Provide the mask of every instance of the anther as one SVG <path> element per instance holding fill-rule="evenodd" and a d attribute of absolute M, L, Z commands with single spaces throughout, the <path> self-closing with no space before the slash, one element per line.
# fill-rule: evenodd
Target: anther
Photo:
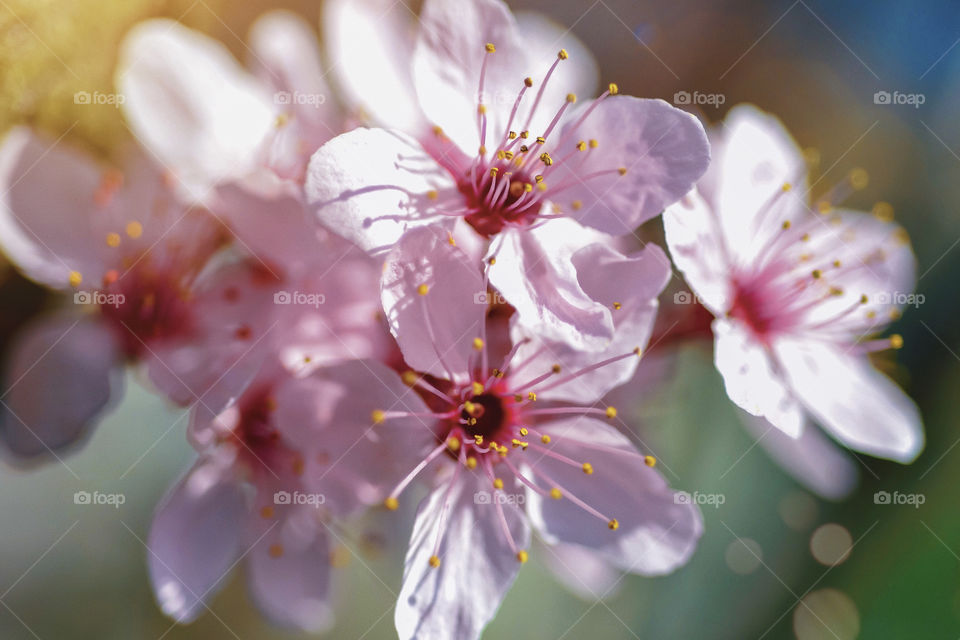
<path fill-rule="evenodd" d="M 527 399 L 532 402 L 536 401 L 537 400 L 537 396 L 535 392 L 531 391 L 527 393 Z"/>
<path fill-rule="evenodd" d="M 489 53 L 494 53 L 496 50 L 495 45 L 491 43 L 487 43 L 485 46 L 486 51 Z"/>
<path fill-rule="evenodd" d="M 849 180 L 852 188 L 856 190 L 862 190 L 868 185 L 869 179 L 867 171 L 861 168 L 854 168 L 849 175 Z"/>
<path fill-rule="evenodd" d="M 143 230 L 142 224 L 136 221 L 131 221 L 126 225 L 125 230 L 126 233 L 130 238 L 135 239 L 139 238 L 142 234 Z"/>
<path fill-rule="evenodd" d="M 896 349 L 902 349 L 904 342 L 902 336 L 898 334 L 892 334 L 889 339 L 891 348 Z"/>
<path fill-rule="evenodd" d="M 532 78 L 528 77 L 524 78 L 524 83 L 527 88 L 531 88 L 533 86 L 533 82 Z"/>
<path fill-rule="evenodd" d="M 559 374 L 562 370 L 562 368 L 560 364 L 553 364 L 551 368 L 551 371 L 555 374 Z"/>
<path fill-rule="evenodd" d="M 617 415 L 617 410 L 614 406 L 610 406 L 605 409 L 605 414 L 608 419 L 612 419 L 616 417 Z"/>
<path fill-rule="evenodd" d="M 617 84 L 615 83 L 610 83 L 608 86 L 608 90 L 610 95 L 618 95 L 619 93 L 619 88 Z"/>
<path fill-rule="evenodd" d="M 500 478 L 496 478 L 493 482 L 493 487 L 498 490 L 502 490 L 504 485 L 503 480 Z"/>
<path fill-rule="evenodd" d="M 644 463 L 649 467 L 654 467 L 656 464 L 656 459 L 655 457 L 650 455 L 646 455 L 645 457 L 644 455 Z"/>
<path fill-rule="evenodd" d="M 612 305 L 613 309 L 615 310 L 619 310 L 622 308 L 622 304 L 620 302 L 616 302 L 616 300 Z"/>
<path fill-rule="evenodd" d="M 822 271 L 818 269 L 814 269 L 811 274 L 814 279 L 820 279 L 822 276 Z"/>
<path fill-rule="evenodd" d="M 479 351 L 483 350 L 484 346 L 484 342 L 481 338 L 477 337 L 473 339 L 472 345 L 475 350 Z"/>
<path fill-rule="evenodd" d="M 572 93 L 568 93 L 566 97 L 566 101 L 571 104 L 576 102 L 577 98 L 576 94 Z"/>
<path fill-rule="evenodd" d="M 568 53 L 565 49 L 561 49 L 558 53 L 558 58 L 561 60 L 565 60 L 569 57 Z"/>
<path fill-rule="evenodd" d="M 461 445 L 459 438 L 455 437 L 449 437 L 446 442 L 447 446 L 451 451 L 455 452 L 459 450 Z"/>
<path fill-rule="evenodd" d="M 559 488 L 555 487 L 553 487 L 550 491 L 550 497 L 553 499 L 558 500 L 562 498 L 562 492 Z"/>
<path fill-rule="evenodd" d="M 119 246 L 121 240 L 120 235 L 114 232 L 112 232 L 107 234 L 106 239 L 106 244 L 111 247 L 115 247 Z"/>
<path fill-rule="evenodd" d="M 617 169 L 619 175 L 622 176 L 626 175 L 627 171 L 628 171 L 626 167 L 621 167 Z"/>
<path fill-rule="evenodd" d="M 419 377 L 413 370 L 409 370 L 404 372 L 401 376 L 401 378 L 404 384 L 411 387 L 415 385 L 419 379 Z"/>
<path fill-rule="evenodd" d="M 619 527 L 619 523 L 617 519 L 611 519 L 608 523 L 608 528 L 611 530 L 617 530 Z"/>
<path fill-rule="evenodd" d="M 544 444 L 549 444 L 551 441 L 551 437 L 548 435 L 542 435 L 541 438 L 541 442 Z"/>
<path fill-rule="evenodd" d="M 73 287 L 77 287 L 81 284 L 82 280 L 82 275 L 77 271 L 71 271 L 68 277 L 69 284 Z"/>
<path fill-rule="evenodd" d="M 477 458 L 471 456 L 466 459 L 466 465 L 470 470 L 475 469 L 478 463 L 477 462 Z"/>
<path fill-rule="evenodd" d="M 791 221 L 789 220 L 785 220 L 782 224 L 782 229 L 787 230 L 791 228 Z"/>
<path fill-rule="evenodd" d="M 435 190 L 431 190 L 427 191 L 426 195 L 429 200 L 437 200 L 438 198 L 438 192 Z"/>
<path fill-rule="evenodd" d="M 583 463 L 582 468 L 583 472 L 588 475 L 591 475 L 593 472 L 593 468 L 591 464 L 589 463 Z"/>
<path fill-rule="evenodd" d="M 374 425 L 380 424 L 384 422 L 386 416 L 383 410 L 376 409 L 371 412 L 371 418 Z"/>
<path fill-rule="evenodd" d="M 519 550 L 516 555 L 517 560 L 522 564 L 528 562 L 528 552 L 525 550 Z"/>
<path fill-rule="evenodd" d="M 481 395 L 484 391 L 484 385 L 481 383 L 476 381 L 472 383 L 472 387 L 473 395 Z"/>
<path fill-rule="evenodd" d="M 421 296 L 425 296 L 429 292 L 429 288 L 427 284 L 423 283 L 424 284 L 420 284 L 417 288 L 417 293 Z"/>
<path fill-rule="evenodd" d="M 393 511 L 397 510 L 399 505 L 396 497 L 391 497 L 384 499 L 384 506 L 389 510 Z"/>
<path fill-rule="evenodd" d="M 429 559 L 429 565 L 433 568 L 437 568 L 440 566 L 441 562 L 439 557 L 435 555 L 432 555 Z"/>

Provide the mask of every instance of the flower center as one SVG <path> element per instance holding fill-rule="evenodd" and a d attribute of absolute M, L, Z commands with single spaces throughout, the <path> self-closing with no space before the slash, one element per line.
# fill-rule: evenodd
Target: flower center
<path fill-rule="evenodd" d="M 500 397 L 492 393 L 484 393 L 472 397 L 461 409 L 460 418 L 465 433 L 472 438 L 480 438 L 484 440 L 497 440 L 509 421 L 509 413 Z"/>

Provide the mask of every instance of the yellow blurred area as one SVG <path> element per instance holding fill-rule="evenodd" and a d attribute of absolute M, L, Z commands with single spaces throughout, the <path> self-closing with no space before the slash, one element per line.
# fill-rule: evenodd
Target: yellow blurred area
<path fill-rule="evenodd" d="M 215 13 L 221 0 L 205 0 L 200 8 L 196 0 L 1 0 L 0 8 L 0 133 L 17 124 L 30 124 L 55 136 L 65 134 L 76 144 L 87 147 L 96 154 L 107 154 L 129 135 L 113 104 L 76 104 L 73 97 L 79 92 L 112 94 L 114 69 L 119 45 L 126 31 L 135 23 L 146 18 L 164 16 L 181 19 L 189 25 L 202 29 L 217 21 Z"/>

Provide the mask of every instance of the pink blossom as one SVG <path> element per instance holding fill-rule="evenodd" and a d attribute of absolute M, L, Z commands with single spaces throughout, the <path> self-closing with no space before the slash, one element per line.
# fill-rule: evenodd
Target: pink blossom
<path fill-rule="evenodd" d="M 610 323 L 598 323 L 596 310 L 580 308 L 564 294 L 577 286 L 571 267 L 562 260 L 543 262 L 554 246 L 544 242 L 564 233 L 569 244 L 601 235 L 627 233 L 684 194 L 706 168 L 710 155 L 702 128 L 697 119 L 660 101 L 623 96 L 613 83 L 596 99 L 583 101 L 576 94 L 589 95 L 595 83 L 593 64 L 577 44 L 558 52 L 548 43 L 572 40 L 549 30 L 542 21 L 519 24 L 500 0 L 426 1 L 411 63 L 411 77 L 419 108 L 433 128 L 423 127 L 415 116 L 407 129 L 357 129 L 328 141 L 311 159 L 306 182 L 306 197 L 319 223 L 372 252 L 386 251 L 411 229 L 429 225 L 460 241 L 467 234 L 488 241 L 499 262 L 490 269 L 490 282 L 518 309 L 523 321 L 588 350 L 609 342 L 614 331 Z M 550 230 L 557 218 L 566 218 L 567 228 Z M 542 228 L 547 238 L 531 233 Z"/>
<path fill-rule="evenodd" d="M 870 352 L 901 346 L 900 337 L 872 338 L 900 315 L 902 299 L 914 289 L 915 262 L 905 231 L 885 218 L 839 208 L 832 204 L 864 180 L 856 173 L 813 211 L 807 197 L 807 179 L 802 154 L 777 120 L 750 107 L 734 108 L 713 144 L 716 160 L 697 189 L 664 214 L 667 239 L 674 261 L 703 303 L 714 315 L 715 359 L 730 398 L 743 409 L 797 438 L 809 416 L 845 446 L 877 456 L 909 463 L 923 447 L 921 420 L 915 404 L 890 380 L 870 366 Z"/>

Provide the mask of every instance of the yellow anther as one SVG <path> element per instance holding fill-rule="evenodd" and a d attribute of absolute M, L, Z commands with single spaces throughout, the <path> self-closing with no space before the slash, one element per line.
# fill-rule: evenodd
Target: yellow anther
<path fill-rule="evenodd" d="M 497 177 L 499 170 L 497 167 L 492 167 L 489 172 L 491 177 Z"/>
<path fill-rule="evenodd" d="M 466 460 L 466 465 L 470 470 L 475 469 L 478 463 L 477 462 L 477 458 L 475 457 L 468 457 Z"/>
<path fill-rule="evenodd" d="M 282 556 L 284 552 L 284 547 L 280 544 L 273 544 L 269 546 L 268 552 L 270 556 L 274 558 L 278 558 Z"/>
<path fill-rule="evenodd" d="M 499 369 L 495 368 L 492 371 L 492 375 L 497 378 L 501 378 L 504 376 L 504 372 Z"/>
<path fill-rule="evenodd" d="M 533 85 L 533 80 L 531 77 L 527 77 L 524 79 L 524 83 L 527 88 L 531 88 Z"/>
<path fill-rule="evenodd" d="M 619 310 L 622 308 L 622 304 L 620 302 L 616 302 L 616 300 L 612 305 L 613 309 L 615 310 Z"/>
<path fill-rule="evenodd" d="M 529 136 L 529 131 L 527 130 L 523 130 L 525 131 L 521 131 L 520 136 L 523 139 L 527 139 Z"/>
<path fill-rule="evenodd" d="M 429 200 L 437 200 L 439 195 L 437 191 L 435 190 L 431 190 L 427 191 L 426 195 Z"/>
<path fill-rule="evenodd" d="M 900 349 L 903 347 L 904 341 L 900 334 L 894 334 L 889 337 L 890 345 L 893 349 Z"/>
<path fill-rule="evenodd" d="M 571 104 L 576 102 L 577 98 L 576 94 L 572 93 L 568 93 L 566 97 L 566 101 Z"/>
<path fill-rule="evenodd" d="M 495 478 L 497 479 L 494 479 L 493 484 L 494 488 L 498 490 L 502 490 L 504 485 L 503 480 L 499 478 Z"/>
<path fill-rule="evenodd" d="M 836 296 L 838 297 L 843 295 L 843 289 L 839 287 L 832 286 L 829 290 L 830 295 Z"/>
<path fill-rule="evenodd" d="M 429 559 L 429 565 L 433 568 L 437 568 L 440 566 L 441 562 L 439 557 L 435 555 L 431 555 Z"/>
<path fill-rule="evenodd" d="M 478 151 L 479 155 L 484 156 L 486 155 L 487 150 L 485 146 L 486 145 L 480 145 L 478 149 Z"/>
<path fill-rule="evenodd" d="M 834 260 L 832 263 L 832 265 L 836 268 L 838 268 L 842 266 L 842 264 L 840 260 Z"/>
<path fill-rule="evenodd" d="M 546 191 L 548 187 L 546 183 L 545 182 L 541 182 L 537 184 L 537 189 L 540 191 Z"/>
<path fill-rule="evenodd" d="M 509 131 L 508 135 L 508 139 L 513 140 L 517 138 L 517 133 L 514 131 Z"/>
<path fill-rule="evenodd" d="M 612 419 L 616 417 L 618 412 L 616 408 L 612 406 L 608 406 L 605 411 L 605 414 L 608 419 Z"/>
<path fill-rule="evenodd" d="M 610 95 L 618 95 L 619 93 L 619 88 L 617 84 L 615 83 L 610 83 L 608 86 L 608 90 Z"/>
<path fill-rule="evenodd" d="M 523 186 L 523 191 L 527 193 L 532 192 L 533 188 L 533 185 L 529 183 L 524 183 Z"/>
<path fill-rule="evenodd" d="M 619 176 L 623 176 L 626 175 L 628 171 L 626 167 L 621 167 L 617 169 Z"/>
<path fill-rule="evenodd" d="M 404 372 L 401 376 L 403 383 L 408 386 L 414 386 L 418 382 L 419 378 L 418 374 L 411 370 L 409 370 Z"/>
<path fill-rule="evenodd" d="M 814 279 L 820 279 L 822 276 L 822 271 L 818 269 L 814 269 L 811 274 Z"/>
<path fill-rule="evenodd" d="M 260 512 L 260 516 L 264 519 L 268 519 L 272 518 L 274 514 L 274 510 L 272 506 L 268 505 L 261 508 Z"/>
<path fill-rule="evenodd" d="M 491 43 L 486 43 L 485 48 L 488 53 L 492 53 L 496 51 L 495 45 Z"/>
<path fill-rule="evenodd" d="M 136 221 L 132 221 L 127 223 L 125 230 L 126 234 L 131 238 L 135 239 L 141 237 L 143 230 L 142 224 Z"/>
<path fill-rule="evenodd" d="M 598 141 L 595 139 L 590 139 L 589 141 L 589 145 L 591 149 L 596 149 L 599 145 Z"/>
<path fill-rule="evenodd" d="M 535 392 L 531 391 L 527 393 L 527 399 L 532 402 L 536 401 L 537 400 L 537 396 Z"/>
<path fill-rule="evenodd" d="M 448 232 L 448 244 L 451 246 L 456 246 L 456 241 L 452 234 Z"/>
<path fill-rule="evenodd" d="M 501 160 L 506 158 L 506 152 L 502 149 L 497 151 L 497 158 Z"/>
<path fill-rule="evenodd" d="M 582 207 L 582 201 L 578 200 L 574 200 L 571 204 L 572 209 L 576 211 L 581 209 Z"/>
<path fill-rule="evenodd" d="M 460 449 L 461 443 L 460 439 L 454 436 L 447 439 L 446 443 L 448 448 L 452 451 L 457 451 Z"/>
<path fill-rule="evenodd" d="M 119 246 L 121 239 L 120 234 L 113 232 L 107 234 L 106 239 L 106 244 L 111 247 L 115 247 Z"/>
<path fill-rule="evenodd" d="M 483 443 L 483 436 L 478 434 L 474 435 L 475 443 L 480 447 Z"/>
<path fill-rule="evenodd" d="M 894 211 L 892 206 L 886 202 L 881 201 L 874 204 L 872 211 L 873 215 L 878 219 L 884 222 L 891 222 L 894 218 Z"/>
<path fill-rule="evenodd" d="M 393 511 L 397 510 L 399 505 L 396 497 L 387 497 L 384 501 L 384 506 L 389 510 Z"/>
<path fill-rule="evenodd" d="M 852 187 L 856 190 L 862 190 L 869 184 L 869 176 L 866 170 L 862 168 L 854 168 L 849 175 L 849 180 Z"/>
<path fill-rule="evenodd" d="M 544 444 L 549 444 L 551 441 L 551 437 L 548 435 L 542 435 L 541 438 L 541 442 Z"/>
<path fill-rule="evenodd" d="M 82 275 L 77 271 L 71 271 L 68 277 L 69 284 L 73 287 L 77 287 L 81 284 L 82 280 Z"/>
<path fill-rule="evenodd" d="M 792 184 L 788 182 L 785 182 L 781 187 L 782 191 L 787 192 L 791 190 L 792 188 Z"/>
<path fill-rule="evenodd" d="M 524 398 L 523 397 L 521 394 L 515 394 L 514 397 L 514 401 L 518 403 L 522 402 Z"/>
<path fill-rule="evenodd" d="M 524 443 L 520 440 L 515 438 L 511 440 L 512 447 L 514 448 L 518 448 Z"/>
<path fill-rule="evenodd" d="M 587 149 L 587 145 L 585 141 L 579 141 L 576 145 L 576 149 L 579 151 L 583 151 Z"/>
<path fill-rule="evenodd" d="M 582 468 L 583 472 L 588 475 L 591 475 L 593 472 L 593 468 L 591 464 L 589 463 L 583 463 Z"/>
<path fill-rule="evenodd" d="M 811 238 L 810 234 L 808 233 L 806 233 L 801 236 L 801 240 L 804 242 L 809 242 Z"/>
<path fill-rule="evenodd" d="M 433 133 L 438 136 L 442 136 L 443 134 L 443 128 L 438 125 L 434 125 L 432 128 Z"/>
<path fill-rule="evenodd" d="M 484 391 L 484 385 L 481 383 L 476 381 L 472 383 L 472 390 L 474 395 L 481 395 Z"/>
<path fill-rule="evenodd" d="M 633 351 L 633 353 L 639 357 L 642 357 L 643 353 L 643 351 L 640 347 L 636 347 Z"/>
<path fill-rule="evenodd" d="M 417 293 L 421 296 L 425 296 L 429 292 L 429 288 L 427 284 L 423 283 L 424 284 L 420 284 L 417 288 Z"/>
<path fill-rule="evenodd" d="M 562 492 L 559 488 L 555 487 L 553 487 L 550 491 L 550 497 L 553 499 L 558 500 L 562 498 Z"/>
<path fill-rule="evenodd" d="M 898 228 L 894 231 L 893 236 L 894 240 L 900 245 L 905 246 L 910 244 L 910 239 L 908 234 L 904 228 Z"/>
<path fill-rule="evenodd" d="M 545 137 L 541 136 L 539 136 L 536 138 L 536 142 L 541 145 L 545 144 L 547 142 L 546 141 Z"/>
<path fill-rule="evenodd" d="M 558 58 L 561 60 L 565 60 L 569 57 L 568 53 L 565 49 L 561 49 L 558 53 Z"/>
<path fill-rule="evenodd" d="M 650 455 L 646 455 L 645 457 L 644 455 L 644 463 L 649 467 L 654 467 L 656 464 L 656 459 L 655 457 Z"/>
<path fill-rule="evenodd" d="M 782 223 L 782 227 L 785 231 L 786 230 L 791 228 L 791 222 L 790 220 L 786 220 Z"/>
<path fill-rule="evenodd" d="M 822 214 L 827 214 L 832 210 L 832 206 L 829 202 L 825 201 L 821 201 L 817 203 L 817 210 Z"/>
<path fill-rule="evenodd" d="M 496 264 L 496 259 L 495 257 L 491 257 L 490 259 L 489 257 L 488 264 L 491 265 L 491 266 Z"/>
<path fill-rule="evenodd" d="M 517 560 L 522 564 L 528 562 L 528 552 L 525 550 L 519 550 L 516 555 Z"/>
<path fill-rule="evenodd" d="M 385 412 L 382 410 L 376 409 L 371 412 L 371 418 L 374 425 L 383 423 L 386 417 Z"/>
<path fill-rule="evenodd" d="M 562 370 L 562 368 L 560 364 L 556 363 L 552 365 L 551 370 L 554 374 L 559 374 Z"/>
<path fill-rule="evenodd" d="M 901 312 L 897 309 L 891 309 L 888 314 L 890 319 L 894 321 L 899 320 L 902 316 Z"/>
<path fill-rule="evenodd" d="M 289 115 L 285 113 L 281 113 L 276 116 L 274 123 L 276 128 L 281 128 L 285 126 L 289 121 Z"/>
<path fill-rule="evenodd" d="M 481 104 L 477 106 L 477 111 L 479 115 L 485 115 L 486 113 L 486 106 L 482 104 Z"/>
<path fill-rule="evenodd" d="M 869 319 L 874 319 L 876 316 L 876 312 L 872 310 L 866 313 L 866 317 Z"/>
<path fill-rule="evenodd" d="M 466 401 L 463 405 L 464 411 L 470 415 L 474 415 L 477 409 L 478 405 L 470 401 Z"/>
<path fill-rule="evenodd" d="M 525 437 L 526 436 L 529 434 L 528 429 L 524 427 L 521 427 L 519 430 L 520 435 Z"/>
<path fill-rule="evenodd" d="M 483 350 L 484 346 L 484 342 L 481 338 L 477 337 L 472 340 L 472 345 L 475 350 L 479 351 Z"/>
<path fill-rule="evenodd" d="M 608 528 L 611 530 L 617 530 L 619 527 L 619 523 L 617 519 L 611 519 L 608 523 Z"/>

